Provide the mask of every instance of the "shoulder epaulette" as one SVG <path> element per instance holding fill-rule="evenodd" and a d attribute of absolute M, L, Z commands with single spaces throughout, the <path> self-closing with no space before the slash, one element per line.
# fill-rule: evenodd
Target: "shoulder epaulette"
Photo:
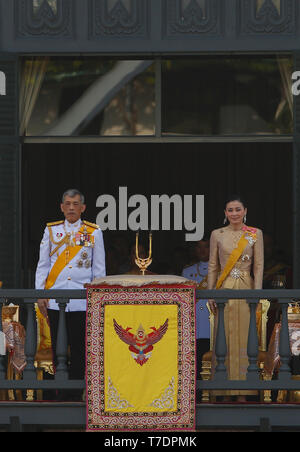
<path fill-rule="evenodd" d="M 65 222 L 62 220 L 60 221 L 48 223 L 47 224 L 48 227 L 50 227 L 62 224 Z"/>
<path fill-rule="evenodd" d="M 82 222 L 86 225 L 91 227 L 95 229 L 99 229 L 99 226 L 96 224 L 89 222 L 85 220 Z"/>

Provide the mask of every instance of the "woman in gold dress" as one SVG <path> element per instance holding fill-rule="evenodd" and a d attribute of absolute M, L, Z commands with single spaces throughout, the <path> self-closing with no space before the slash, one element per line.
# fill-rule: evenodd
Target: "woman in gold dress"
<path fill-rule="evenodd" d="M 264 260 L 263 241 L 262 230 L 246 226 L 246 220 L 247 208 L 239 196 L 233 196 L 225 203 L 225 222 L 230 224 L 212 232 L 210 242 L 210 255 L 208 271 L 208 289 L 262 289 Z M 248 366 L 247 346 L 250 317 L 250 308 L 245 300 L 228 300 L 225 309 L 225 325 L 227 348 L 226 366 L 229 380 L 245 380 Z M 257 395 L 255 391 L 234 391 L 213 392 L 214 394 L 227 396 L 238 395 L 238 401 L 246 401 L 246 395 Z M 217 307 L 214 300 L 208 300 L 212 313 L 217 314 Z"/>

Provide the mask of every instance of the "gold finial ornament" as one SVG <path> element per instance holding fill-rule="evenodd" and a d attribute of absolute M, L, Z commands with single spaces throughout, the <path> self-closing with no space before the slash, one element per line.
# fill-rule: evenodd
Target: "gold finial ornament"
<path fill-rule="evenodd" d="M 151 265 L 152 261 L 152 233 L 150 230 L 149 237 L 149 254 L 147 258 L 141 258 L 139 255 L 139 230 L 136 234 L 136 257 L 135 262 L 138 267 L 139 267 L 142 274 L 145 275 L 147 268 Z"/>

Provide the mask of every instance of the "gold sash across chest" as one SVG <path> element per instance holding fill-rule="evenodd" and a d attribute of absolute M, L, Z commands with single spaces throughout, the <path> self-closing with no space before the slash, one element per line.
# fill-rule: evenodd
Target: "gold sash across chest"
<path fill-rule="evenodd" d="M 66 236 L 60 243 L 60 248 L 64 244 L 68 244 L 62 253 L 58 257 L 49 274 L 45 286 L 45 290 L 51 289 L 55 283 L 57 278 L 61 272 L 72 259 L 82 250 L 82 246 L 75 245 L 75 238 L 73 238 L 73 242 L 74 243 L 70 244 L 70 239 Z M 95 230 L 95 228 L 90 227 L 85 224 L 81 228 L 78 233 L 92 235 Z M 57 251 L 57 248 L 54 250 Z"/>
<path fill-rule="evenodd" d="M 216 285 L 216 289 L 219 289 L 222 285 L 224 281 L 230 273 L 239 259 L 247 245 L 250 243 L 249 239 L 250 237 L 253 244 L 256 240 L 256 228 L 244 227 L 244 231 L 238 243 L 236 248 L 233 250 L 228 259 L 222 273 L 220 275 Z"/>

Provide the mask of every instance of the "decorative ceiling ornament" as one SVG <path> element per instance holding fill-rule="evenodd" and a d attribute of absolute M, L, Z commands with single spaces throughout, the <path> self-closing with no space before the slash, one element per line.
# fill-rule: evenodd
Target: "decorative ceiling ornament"
<path fill-rule="evenodd" d="M 167 15 L 166 19 L 167 23 L 167 36 L 181 36 L 182 34 L 197 35 L 221 35 L 221 4 L 219 0 L 187 0 L 166 0 L 166 11 Z"/>
<path fill-rule="evenodd" d="M 190 1 L 186 5 L 182 11 L 182 22 L 187 21 L 193 23 L 194 21 L 196 25 L 197 25 L 203 22 L 206 18 L 206 9 L 205 5 L 201 4 L 196 0 L 188 0 Z M 184 6 L 184 0 L 183 0 L 182 7 Z"/>
<path fill-rule="evenodd" d="M 281 8 L 277 8 L 272 0 L 264 0 L 259 9 L 257 4 L 257 16 L 256 14 L 257 19 L 263 18 L 262 19 L 263 21 L 270 20 L 270 22 L 276 22 L 281 19 L 280 18 L 280 14 Z"/>
<path fill-rule="evenodd" d="M 56 38 L 57 37 L 73 37 L 73 0 L 15 0 L 15 9 L 17 29 L 17 37 L 22 38 L 40 36 Z"/>
<path fill-rule="evenodd" d="M 273 34 L 294 34 L 296 30 L 296 4 L 295 0 L 243 0 L 240 4 L 241 25 L 240 32 L 241 35 Z"/>
<path fill-rule="evenodd" d="M 110 12 L 119 2 L 120 4 L 120 0 L 107 0 L 107 7 Z M 125 7 L 130 13 L 131 5 L 131 0 L 122 0 L 122 7 Z"/>
<path fill-rule="evenodd" d="M 111 38 L 120 37 L 148 37 L 148 24 L 149 16 L 148 12 L 149 6 L 148 0 L 90 0 L 89 7 L 89 23 L 90 37 L 91 39 L 107 37 Z"/>

